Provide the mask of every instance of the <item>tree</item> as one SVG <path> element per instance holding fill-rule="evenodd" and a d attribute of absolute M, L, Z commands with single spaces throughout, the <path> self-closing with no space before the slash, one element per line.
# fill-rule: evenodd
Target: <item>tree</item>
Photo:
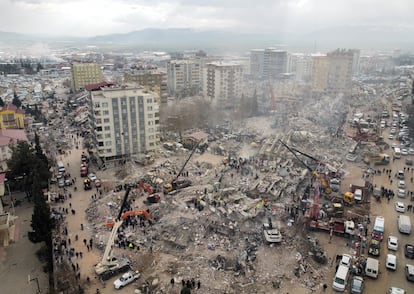
<path fill-rule="evenodd" d="M 43 67 L 40 62 L 37 63 L 36 72 L 39 72 L 42 68 L 43 70 Z"/>
<path fill-rule="evenodd" d="M 4 102 L 2 98 L 0 96 L 0 107 L 3 107 L 4 106 Z"/>

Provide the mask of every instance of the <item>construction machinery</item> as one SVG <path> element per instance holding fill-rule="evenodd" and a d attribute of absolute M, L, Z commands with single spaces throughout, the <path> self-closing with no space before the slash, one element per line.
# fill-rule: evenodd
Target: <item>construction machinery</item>
<path fill-rule="evenodd" d="M 298 153 L 303 155 L 311 159 L 321 165 L 321 164 L 327 166 L 329 170 L 333 173 L 337 173 L 336 169 L 332 167 L 328 167 L 328 165 L 324 163 L 323 163 L 314 157 L 298 150 L 295 148 L 289 146 L 282 141 L 280 139 L 279 142 L 289 150 L 296 158 L 298 160 L 307 168 L 312 175 L 312 177 L 318 179 L 323 189 L 324 194 L 330 194 L 332 193 L 332 189 L 330 188 L 329 183 L 327 179 L 324 174 L 319 173 L 314 169 L 309 166 L 306 162 L 299 158 L 300 157 L 296 154 Z M 313 183 L 313 178 L 312 181 Z"/>
<path fill-rule="evenodd" d="M 118 215 L 113 224 L 111 232 L 108 240 L 106 246 L 101 262 L 95 265 L 95 272 L 100 279 L 104 281 L 119 273 L 123 273 L 131 269 L 131 263 L 129 259 L 125 258 L 118 258 L 113 255 L 113 247 L 115 239 L 117 235 L 118 231 L 122 224 L 124 219 L 122 218 L 123 210 L 126 205 L 131 188 L 132 187 L 128 186 L 119 211 Z"/>
<path fill-rule="evenodd" d="M 173 180 L 171 182 L 164 185 L 164 191 L 165 193 L 169 193 L 175 190 L 179 190 L 180 189 L 185 188 L 191 185 L 191 181 L 187 179 L 178 179 L 181 174 L 189 161 L 195 152 L 201 141 L 198 141 L 194 146 L 188 157 Z"/>
<path fill-rule="evenodd" d="M 121 219 L 124 220 L 128 217 L 131 216 L 137 216 L 137 215 L 145 217 L 151 224 L 153 221 L 152 217 L 148 211 L 146 210 L 133 210 L 131 211 L 127 211 L 121 214 Z M 115 223 L 112 218 L 108 218 L 105 223 L 105 226 L 108 228 L 113 228 L 115 224 Z"/>
<path fill-rule="evenodd" d="M 86 178 L 86 180 L 85 178 L 83 182 L 84 186 L 84 190 L 87 191 L 85 190 L 90 190 L 92 189 L 91 184 L 91 180 L 88 178 Z"/>
<path fill-rule="evenodd" d="M 371 156 L 367 156 L 364 158 L 364 162 L 367 164 L 382 165 L 388 165 L 390 161 L 390 156 L 384 153 L 382 154 L 380 154 Z"/>
<path fill-rule="evenodd" d="M 160 195 L 155 193 L 155 192 L 152 187 L 148 184 L 141 180 L 139 183 L 139 187 L 147 192 L 149 196 L 146 199 L 145 203 L 148 204 L 158 203 L 161 199 Z"/>

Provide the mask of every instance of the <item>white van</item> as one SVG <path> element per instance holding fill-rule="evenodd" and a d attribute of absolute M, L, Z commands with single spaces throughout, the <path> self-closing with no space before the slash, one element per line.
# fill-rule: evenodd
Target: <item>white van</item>
<path fill-rule="evenodd" d="M 343 265 L 339 265 L 335 276 L 333 280 L 333 289 L 337 291 L 344 292 L 346 287 L 347 282 L 349 273 L 349 269 L 347 266 Z"/>
<path fill-rule="evenodd" d="M 410 217 L 406 215 L 400 215 L 398 216 L 398 220 L 397 222 L 399 231 L 404 234 L 410 234 L 411 232 L 411 224 Z"/>
<path fill-rule="evenodd" d="M 355 189 L 354 196 L 355 201 L 359 201 L 358 202 L 362 201 L 362 190 L 360 189 Z"/>
<path fill-rule="evenodd" d="M 397 267 L 397 259 L 396 255 L 391 254 L 387 254 L 386 261 L 386 268 L 392 270 L 394 270 L 395 271 Z"/>
<path fill-rule="evenodd" d="M 376 259 L 368 257 L 366 261 L 365 274 L 370 277 L 375 278 L 375 279 L 378 278 L 379 270 L 379 263 Z"/>

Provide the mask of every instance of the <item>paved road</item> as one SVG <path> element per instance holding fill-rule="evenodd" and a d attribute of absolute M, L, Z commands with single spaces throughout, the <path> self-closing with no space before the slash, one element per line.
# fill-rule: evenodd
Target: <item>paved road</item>
<path fill-rule="evenodd" d="M 18 218 L 15 222 L 16 226 L 15 234 L 16 242 L 11 244 L 7 247 L 0 247 L 0 282 L 1 288 L 0 292 L 6 294 L 26 294 L 37 293 L 37 284 L 35 280 L 28 282 L 28 274 L 32 278 L 37 279 L 39 283 L 39 287 L 43 294 L 48 292 L 48 275 L 42 271 L 42 265 L 34 253 L 41 248 L 41 244 L 34 244 L 28 240 L 28 231 L 31 231 L 31 217 L 33 209 L 33 203 L 28 203 L 24 198 L 22 193 L 13 195 L 17 200 L 23 200 L 22 204 L 14 208 Z"/>

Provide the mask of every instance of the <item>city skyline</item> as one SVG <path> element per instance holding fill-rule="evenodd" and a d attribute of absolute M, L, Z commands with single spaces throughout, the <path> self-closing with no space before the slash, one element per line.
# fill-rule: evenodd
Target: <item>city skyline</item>
<path fill-rule="evenodd" d="M 337 0 L 333 6 L 330 0 L 263 0 L 255 2 L 247 0 L 206 1 L 194 0 L 156 0 L 152 1 L 138 0 L 70 0 L 66 1 L 52 0 L 2 0 L 2 9 L 0 15 L 0 31 L 49 36 L 71 36 L 86 37 L 116 33 L 124 33 L 147 28 L 193 28 L 199 30 L 208 30 L 212 29 L 251 33 L 271 33 L 310 32 L 338 26 L 377 26 L 382 28 L 386 27 L 394 30 L 403 29 L 414 29 L 414 22 L 410 14 L 414 9 L 414 2 L 409 0 L 396 0 L 391 2 L 383 0 L 378 1 L 372 0 Z"/>

